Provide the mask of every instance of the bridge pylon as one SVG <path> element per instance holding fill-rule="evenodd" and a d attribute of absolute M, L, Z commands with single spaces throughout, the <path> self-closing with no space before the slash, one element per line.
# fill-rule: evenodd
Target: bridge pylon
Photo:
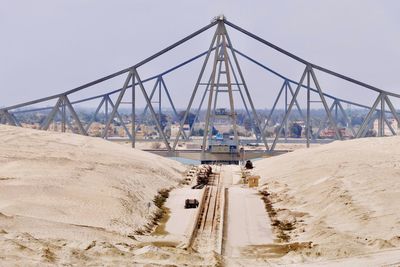
<path fill-rule="evenodd" d="M 218 24 L 211 43 L 206 59 L 205 59 L 197 81 L 183 119 L 180 123 L 181 132 L 183 132 L 183 124 L 191 109 L 191 104 L 197 93 L 199 86 L 206 86 L 198 109 L 196 113 L 196 119 L 197 119 L 205 99 L 208 95 L 204 132 L 202 143 L 202 151 L 205 152 L 212 139 L 212 133 L 216 120 L 222 114 L 217 114 L 219 97 L 226 93 L 229 100 L 229 110 L 228 115 L 233 132 L 233 139 L 237 148 L 239 148 L 239 138 L 237 126 L 237 114 L 235 109 L 234 92 L 238 92 L 242 103 L 251 122 L 253 132 L 258 140 L 263 140 L 266 150 L 268 150 L 268 145 L 264 134 L 246 82 L 233 48 L 232 43 L 225 26 L 223 17 L 217 18 Z M 207 82 L 202 82 L 204 71 L 207 66 L 210 57 L 213 53 L 212 69 L 211 74 Z M 179 133 L 174 142 L 173 150 L 181 137 Z"/>

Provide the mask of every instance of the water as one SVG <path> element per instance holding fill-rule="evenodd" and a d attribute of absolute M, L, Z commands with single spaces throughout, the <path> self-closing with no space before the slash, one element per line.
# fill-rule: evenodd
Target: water
<path fill-rule="evenodd" d="M 185 165 L 200 165 L 201 163 L 201 161 L 199 160 L 195 160 L 179 157 L 167 157 L 170 159 L 175 160 Z M 253 158 L 255 159 L 251 159 L 252 162 L 257 161 L 265 158 Z"/>
<path fill-rule="evenodd" d="M 188 165 L 200 165 L 201 163 L 201 161 L 199 160 L 195 160 L 179 157 L 167 157 L 170 159 L 175 160 L 183 164 Z"/>

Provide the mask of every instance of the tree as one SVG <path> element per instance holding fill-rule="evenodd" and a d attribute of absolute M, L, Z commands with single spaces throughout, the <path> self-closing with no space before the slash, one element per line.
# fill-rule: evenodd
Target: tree
<path fill-rule="evenodd" d="M 161 118 L 160 120 L 160 116 L 158 112 L 156 115 L 157 120 L 160 122 L 162 130 L 164 130 L 164 129 L 166 126 L 168 121 L 167 117 L 168 116 L 162 113 L 161 114 Z"/>
<path fill-rule="evenodd" d="M 302 131 L 302 127 L 298 124 L 297 123 L 293 123 L 289 128 L 291 137 L 298 138 L 302 137 L 301 136 Z"/>
<path fill-rule="evenodd" d="M 186 124 L 190 124 L 189 125 L 191 128 L 194 122 L 195 116 L 196 118 L 195 114 L 189 112 L 187 117 L 184 123 Z M 182 121 L 185 113 L 187 111 L 181 111 L 178 113 L 178 117 L 179 121 Z"/>

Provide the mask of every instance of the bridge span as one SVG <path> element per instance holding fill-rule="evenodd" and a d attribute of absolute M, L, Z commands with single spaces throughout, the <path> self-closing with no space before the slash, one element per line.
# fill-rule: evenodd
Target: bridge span
<path fill-rule="evenodd" d="M 98 118 L 100 111 L 105 114 L 100 137 L 107 138 L 113 135 L 112 126 L 120 125 L 134 148 L 137 140 L 136 136 L 140 127 L 144 125 L 145 112 L 150 111 L 151 122 L 165 146 L 165 151 L 152 151 L 155 153 L 181 155 L 198 158 L 205 155 L 212 159 L 207 150 L 212 140 L 214 127 L 222 118 L 229 124 L 233 142 L 238 148 L 241 144 L 236 106 L 239 102 L 244 108 L 246 117 L 250 122 L 252 135 L 256 142 L 264 145 L 264 155 L 272 155 L 280 152 L 276 150 L 276 146 L 282 138 L 287 138 L 290 125 L 299 119 L 303 122 L 304 142 L 307 147 L 320 138 L 322 129 L 328 129 L 336 140 L 343 140 L 347 138 L 359 138 L 370 136 L 375 121 L 378 122 L 376 136 L 387 136 L 385 129 L 389 129 L 389 135 L 397 135 L 400 122 L 400 116 L 392 100 L 400 101 L 400 95 L 371 85 L 323 67 L 302 58 L 248 31 L 229 21 L 223 16 L 219 16 L 209 24 L 153 55 L 129 67 L 88 83 L 58 94 L 6 107 L 0 109 L 0 123 L 21 127 L 27 124 L 21 121 L 22 114 L 40 112 L 46 116 L 39 126 L 40 130 L 50 130 L 50 125 L 59 123 L 61 132 L 70 131 L 79 134 L 88 135 L 93 124 Z M 162 55 L 176 49 L 187 41 L 213 28 L 215 29 L 211 42 L 207 50 L 162 72 L 143 79 L 139 73 L 141 67 Z M 230 37 L 228 29 L 233 30 L 271 50 L 276 53 L 292 59 L 303 67 L 301 77 L 292 78 L 273 69 L 262 62 L 237 49 Z M 253 100 L 254 94 L 245 77 L 245 71 L 240 64 L 240 60 L 253 64 L 281 81 L 278 92 L 275 96 L 269 91 L 257 96 L 263 98 L 269 97 L 275 100 L 266 117 L 260 116 L 259 110 L 267 107 L 256 107 Z M 184 66 L 188 66 L 199 59 L 203 60 L 185 109 L 180 117 L 164 78 Z M 341 80 L 374 94 L 370 106 L 326 93 L 318 78 L 322 75 Z M 106 82 L 118 77 L 125 79 L 121 88 L 111 88 L 109 92 L 71 101 L 71 97 L 78 92 Z M 179 126 L 177 134 L 172 140 L 162 122 L 162 93 L 165 97 L 175 117 L 175 123 Z M 201 151 L 179 151 L 179 143 L 187 141 L 193 131 L 195 123 L 202 125 Z M 76 109 L 76 105 L 86 103 L 90 101 L 98 101 L 98 105 L 91 119 L 83 118 Z M 351 116 L 343 105 L 350 105 L 367 111 L 361 123 L 354 128 Z M 311 104 L 319 104 L 326 117 L 319 122 L 311 116 Z M 139 94 L 143 95 L 146 107 L 140 119 L 136 114 Z M 220 112 L 219 100 L 223 95 L 227 96 L 229 104 L 225 112 Z M 278 104 L 284 100 L 284 114 L 274 121 Z M 128 119 L 121 114 L 121 104 L 128 104 L 130 110 Z M 199 119 L 201 110 L 205 110 L 205 119 L 200 123 Z M 195 115 L 194 121 L 190 123 L 189 116 L 192 111 Z M 247 152 L 249 158 L 259 152 Z M 144 86 L 153 82 L 150 91 Z M 178 94 L 187 88 L 177 88 Z M 299 98 L 300 92 L 305 95 L 304 99 Z M 191 124 L 188 132 L 185 124 Z M 299 116 L 293 115 L 296 110 Z M 158 91 L 158 100 L 155 99 Z"/>

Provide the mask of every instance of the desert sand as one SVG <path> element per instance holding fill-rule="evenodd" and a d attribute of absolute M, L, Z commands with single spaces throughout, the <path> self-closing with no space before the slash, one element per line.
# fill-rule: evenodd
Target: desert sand
<path fill-rule="evenodd" d="M 95 265 L 102 264 L 109 265 L 132 264 L 134 251 L 146 244 L 138 244 L 134 237 L 135 230 L 148 223 L 153 212 L 157 209 L 152 202 L 159 189 L 175 187 L 181 179 L 185 167 L 178 162 L 116 144 L 100 139 L 65 133 L 65 134 L 12 127 L 1 125 L 0 130 L 1 147 L 0 154 L 0 266 L 15 265 L 57 265 L 68 264 L 85 265 L 89 263 Z"/>
<path fill-rule="evenodd" d="M 382 138 L 369 138 L 332 143 L 309 149 L 300 149 L 290 153 L 256 162 L 256 172 L 262 176 L 260 190 L 268 192 L 277 219 L 293 229 L 284 232 L 291 238 L 286 244 L 298 243 L 303 244 L 312 243 L 292 250 L 276 261 L 285 264 L 293 263 L 294 267 L 301 263 L 313 262 L 317 265 L 354 266 L 378 266 L 386 264 L 400 265 L 400 152 L 400 137 L 386 137 Z M 263 257 L 264 250 L 260 249 L 259 256 Z"/>
<path fill-rule="evenodd" d="M 240 183 L 241 172 L 237 166 L 224 166 L 221 170 L 224 186 L 228 188 L 226 223 L 227 238 L 223 255 L 186 250 L 178 245 L 188 238 L 193 227 L 196 210 L 183 210 L 182 203 L 188 194 L 201 194 L 179 184 L 187 167 L 177 162 L 97 138 L 4 126 L 0 126 L 1 149 L 0 154 L 0 266 L 163 266 L 168 265 L 185 266 L 214 266 L 223 263 L 228 266 L 398 266 L 400 262 L 400 162 L 400 137 L 375 138 L 338 142 L 306 149 L 300 149 L 283 155 L 256 161 L 254 173 L 261 176 L 260 187 L 251 189 Z M 159 190 L 173 187 L 165 206 L 170 211 L 169 218 L 158 233 L 139 235 L 136 231 L 151 221 L 153 213 L 159 209 L 151 202 Z M 270 202 L 269 208 L 261 199 L 262 194 Z"/>

